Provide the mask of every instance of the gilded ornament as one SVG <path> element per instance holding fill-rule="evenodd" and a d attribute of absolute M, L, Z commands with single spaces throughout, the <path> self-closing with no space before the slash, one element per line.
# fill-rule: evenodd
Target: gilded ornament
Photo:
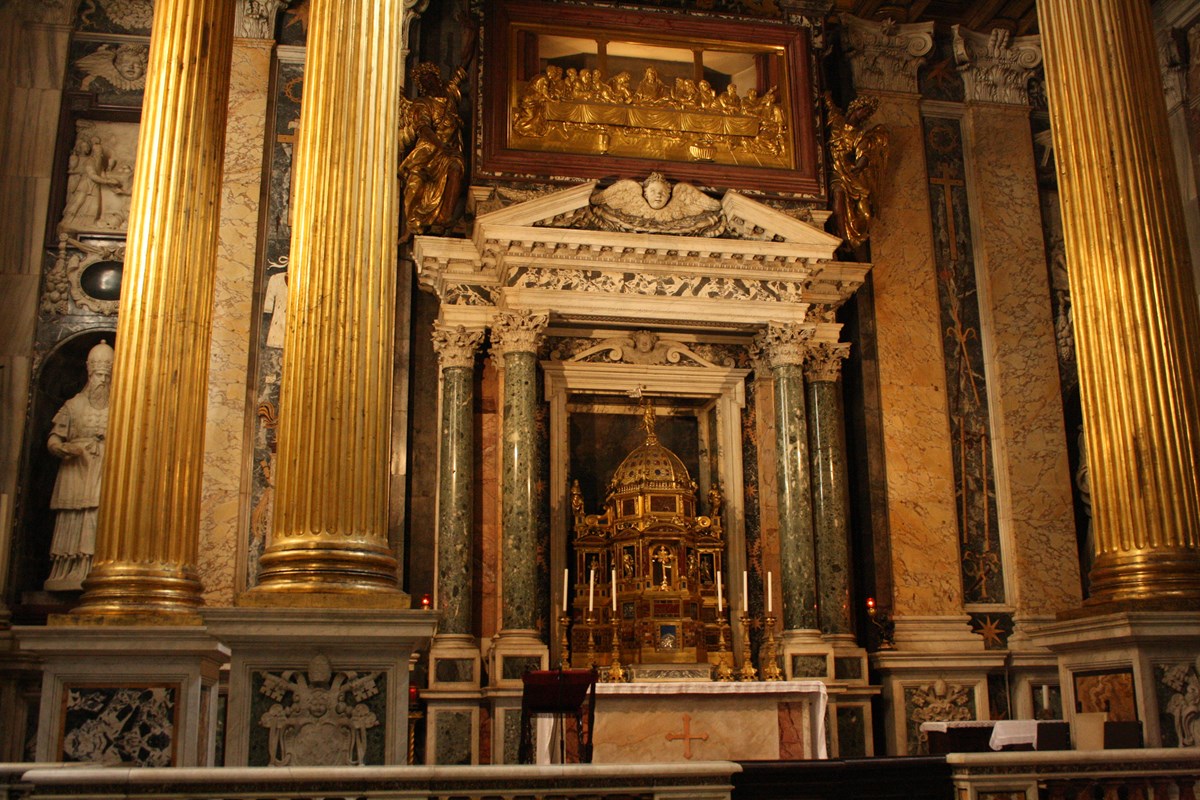
<path fill-rule="evenodd" d="M 400 112 L 400 139 L 404 147 L 412 145 L 398 167 L 403 189 L 403 240 L 427 231 L 442 232 L 452 223 L 464 176 L 465 164 L 458 106 L 461 100 L 461 83 L 467 75 L 462 67 L 457 68 L 448 81 L 443 81 L 438 66 L 424 62 L 415 68 L 413 74 L 418 96 L 414 99 L 402 98 Z"/>
<path fill-rule="evenodd" d="M 864 122 L 875 113 L 879 101 L 871 96 L 861 96 L 852 101 L 844 115 L 827 92 L 825 102 L 829 116 L 829 145 L 833 175 L 830 186 L 834 214 L 837 221 L 838 233 L 855 248 L 867 240 L 873 216 L 872 195 L 876 194 L 881 177 L 886 169 L 889 139 L 888 131 L 881 124 L 865 129 Z"/>

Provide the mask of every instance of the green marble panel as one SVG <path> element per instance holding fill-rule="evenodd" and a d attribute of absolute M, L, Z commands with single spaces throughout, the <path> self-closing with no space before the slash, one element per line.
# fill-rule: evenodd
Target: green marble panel
<path fill-rule="evenodd" d="M 519 680 L 527 672 L 541 669 L 541 661 L 539 656 L 523 656 L 509 657 L 502 658 L 502 679 L 507 680 Z"/>
<path fill-rule="evenodd" d="M 835 678 L 839 680 L 855 680 L 862 679 L 863 675 L 862 671 L 863 659 L 856 657 L 835 657 L 834 661 L 835 671 Z"/>
<path fill-rule="evenodd" d="M 438 711 L 434 717 L 436 746 L 435 763 L 439 765 L 470 765 L 472 761 L 472 713 L 468 711 Z"/>
<path fill-rule="evenodd" d="M 792 673 L 793 677 L 798 679 L 809 678 L 826 677 L 827 661 L 826 657 L 821 655 L 795 655 L 791 656 Z"/>
<path fill-rule="evenodd" d="M 867 734 L 864 709 L 858 705 L 839 705 L 836 714 L 836 721 L 838 736 L 838 750 L 837 757 L 842 758 L 863 758 L 867 757 L 866 738 Z"/>
<path fill-rule="evenodd" d="M 474 669 L 475 659 L 465 658 L 449 658 L 445 659 L 439 658 L 435 660 L 435 677 L 438 682 L 471 682 L 475 680 Z"/>

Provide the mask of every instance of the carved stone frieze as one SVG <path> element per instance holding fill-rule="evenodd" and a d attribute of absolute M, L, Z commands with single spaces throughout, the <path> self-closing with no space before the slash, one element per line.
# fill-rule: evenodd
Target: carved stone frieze
<path fill-rule="evenodd" d="M 484 331 L 470 330 L 461 325 L 451 326 L 436 321 L 432 334 L 433 347 L 439 358 L 441 368 L 462 367 L 473 368 L 475 359 L 475 354 L 484 336 Z"/>
<path fill-rule="evenodd" d="M 969 685 L 956 685 L 948 684 L 943 680 L 939 679 L 928 684 L 906 687 L 904 692 L 910 739 L 909 743 L 910 753 L 915 755 L 917 742 L 927 742 L 927 734 L 918 730 L 923 722 L 964 721 L 974 719 L 973 687 Z"/>
<path fill-rule="evenodd" d="M 238 0 L 238 4 L 235 21 L 235 36 L 240 38 L 257 39 L 273 39 L 277 14 L 288 5 L 286 0 Z"/>
<path fill-rule="evenodd" d="M 269 731 L 268 749 L 270 766 L 361 766 L 366 763 L 368 730 L 378 727 L 382 722 L 367 702 L 380 692 L 381 672 L 333 671 L 325 656 L 317 656 L 312 660 L 306 673 L 298 670 L 261 673 L 261 694 L 275 702 L 259 717 L 258 724 Z"/>
<path fill-rule="evenodd" d="M 509 277 L 508 285 L 517 288 L 553 289 L 580 292 L 599 292 L 623 294 L 795 303 L 801 302 L 808 285 L 806 281 L 769 280 L 742 278 L 722 278 L 691 274 L 657 275 L 637 272 L 617 273 L 595 270 L 568 270 L 531 267 L 519 270 Z"/>
<path fill-rule="evenodd" d="M 548 323 L 548 315 L 544 313 L 536 313 L 526 308 L 512 311 L 502 311 L 497 314 L 491 327 L 492 348 L 494 352 L 502 355 L 507 353 L 536 352 L 541 338 Z"/>
<path fill-rule="evenodd" d="M 766 329 L 755 338 L 753 347 L 771 368 L 788 365 L 802 366 L 805 362 L 811 341 L 816 332 L 816 326 L 809 324 L 785 324 L 769 323 Z"/>
<path fill-rule="evenodd" d="M 845 48 L 850 59 L 854 85 L 858 91 L 884 91 L 914 93 L 918 92 L 917 79 L 918 68 L 933 48 L 933 22 L 902 24 L 889 20 L 875 22 L 844 13 L 841 18 Z"/>
<path fill-rule="evenodd" d="M 966 100 L 1024 106 L 1029 104 L 1028 84 L 1033 72 L 1042 62 L 1042 50 L 1039 36 L 1012 37 L 1009 31 L 998 28 L 985 35 L 955 24 L 952 28 L 955 59 L 964 82 Z"/>
<path fill-rule="evenodd" d="M 805 375 L 808 380 L 814 382 L 836 382 L 841 374 L 843 361 L 849 356 L 851 344 L 847 343 L 822 343 L 815 343 L 809 348 L 805 365 Z"/>
<path fill-rule="evenodd" d="M 652 331 L 637 331 L 625 336 L 610 337 L 582 348 L 564 360 L 575 362 L 601 361 L 642 365 L 682 365 L 715 368 L 720 367 L 682 342 L 664 338 Z"/>

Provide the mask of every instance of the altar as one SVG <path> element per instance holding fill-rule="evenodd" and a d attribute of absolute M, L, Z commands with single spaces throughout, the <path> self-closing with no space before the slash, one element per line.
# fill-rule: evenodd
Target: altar
<path fill-rule="evenodd" d="M 602 683 L 596 687 L 595 726 L 592 737 L 593 763 L 651 763 L 715 760 L 762 760 L 819 759 L 827 757 L 825 727 L 827 700 L 826 686 L 818 680 L 799 681 L 616 683 Z"/>

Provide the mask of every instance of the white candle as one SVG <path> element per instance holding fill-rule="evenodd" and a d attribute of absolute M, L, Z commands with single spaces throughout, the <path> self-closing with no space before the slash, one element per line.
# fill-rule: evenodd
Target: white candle
<path fill-rule="evenodd" d="M 723 598 L 722 575 L 719 571 L 717 574 L 717 588 L 718 610 L 718 614 L 723 613 Z"/>
<path fill-rule="evenodd" d="M 616 572 L 614 568 L 611 571 L 612 597 L 612 610 L 615 614 L 617 610 L 617 589 Z"/>
<path fill-rule="evenodd" d="M 593 567 L 590 571 L 588 610 L 590 614 L 594 609 L 594 600 L 595 578 L 595 570 Z"/>
<path fill-rule="evenodd" d="M 743 612 L 748 614 L 748 576 L 747 571 L 743 570 Z"/>
<path fill-rule="evenodd" d="M 770 614 L 773 610 L 772 587 L 772 573 L 768 570 L 767 577 L 767 613 Z"/>
<path fill-rule="evenodd" d="M 1041 688 L 1042 709 L 1048 710 L 1050 708 L 1049 695 L 1049 685 L 1043 684 Z"/>
<path fill-rule="evenodd" d="M 565 615 L 568 610 L 569 593 L 568 576 L 568 569 L 564 569 L 563 574 L 563 587 L 562 610 Z"/>

